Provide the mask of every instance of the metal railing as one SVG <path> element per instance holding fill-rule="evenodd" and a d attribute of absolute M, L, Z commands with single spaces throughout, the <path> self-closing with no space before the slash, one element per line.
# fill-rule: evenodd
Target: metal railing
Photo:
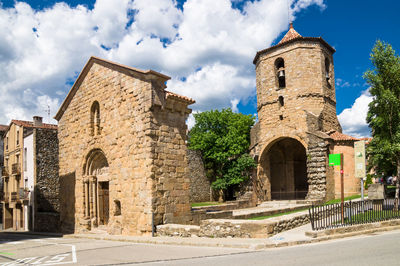
<path fill-rule="evenodd" d="M 400 219 L 399 202 L 394 199 L 387 199 L 383 200 L 377 200 L 351 201 L 343 203 L 343 209 L 341 203 L 334 204 L 313 206 L 309 208 L 309 212 L 312 230 L 319 230 L 335 228 L 359 224 L 363 224 L 396 219 Z M 397 206 L 397 209 L 394 207 Z"/>

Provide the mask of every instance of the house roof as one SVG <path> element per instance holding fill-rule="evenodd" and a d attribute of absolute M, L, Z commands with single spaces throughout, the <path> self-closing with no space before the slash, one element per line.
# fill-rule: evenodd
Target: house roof
<path fill-rule="evenodd" d="M 361 139 L 357 138 L 341 133 L 337 131 L 331 131 L 327 133 L 333 140 L 338 141 L 357 141 Z"/>
<path fill-rule="evenodd" d="M 153 70 L 142 70 L 124 65 L 96 57 L 92 56 L 88 61 L 82 70 L 80 74 L 63 102 L 54 118 L 59 121 L 60 119 L 67 108 L 79 87 L 93 64 L 96 63 L 109 68 L 116 68 L 122 71 L 129 73 L 135 73 L 144 75 L 148 78 L 153 79 L 160 79 L 165 82 L 171 78 L 166 75 L 160 73 Z"/>
<path fill-rule="evenodd" d="M 11 125 L 13 123 L 19 126 L 32 128 L 36 128 L 53 129 L 57 129 L 58 127 L 57 125 L 51 124 L 42 123 L 40 126 L 35 126 L 33 122 L 31 121 L 16 120 L 12 120 L 10 124 Z"/>
<path fill-rule="evenodd" d="M 166 97 L 168 98 L 172 98 L 180 100 L 185 102 L 189 104 L 191 104 L 196 103 L 194 102 L 196 101 L 191 98 L 177 94 L 169 91 L 165 91 L 166 93 Z"/>
<path fill-rule="evenodd" d="M 5 131 L 9 128 L 8 127 L 7 125 L 0 125 L 0 131 Z"/>
<path fill-rule="evenodd" d="M 278 48 L 298 41 L 317 42 L 321 43 L 333 53 L 336 51 L 333 47 L 328 44 L 322 37 L 304 37 L 299 34 L 294 28 L 292 23 L 290 23 L 290 27 L 288 31 L 278 44 L 274 45 L 270 47 L 257 52 L 255 57 L 253 60 L 253 64 L 256 64 L 260 56 L 265 53 L 268 52 L 272 51 Z"/>

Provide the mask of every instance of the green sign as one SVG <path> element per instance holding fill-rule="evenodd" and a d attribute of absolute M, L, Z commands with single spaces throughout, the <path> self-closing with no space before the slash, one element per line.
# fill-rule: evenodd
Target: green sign
<path fill-rule="evenodd" d="M 341 164 L 341 154 L 329 154 L 329 166 L 340 166 Z"/>

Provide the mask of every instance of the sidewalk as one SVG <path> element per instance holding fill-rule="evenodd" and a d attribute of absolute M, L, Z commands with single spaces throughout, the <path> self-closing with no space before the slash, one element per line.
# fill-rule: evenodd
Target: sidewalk
<path fill-rule="evenodd" d="M 213 247 L 239 248 L 255 250 L 298 245 L 325 241 L 379 232 L 394 231 L 400 231 L 400 221 L 396 222 L 397 223 L 385 224 L 384 222 L 371 224 L 368 226 L 364 226 L 359 228 L 355 227 L 351 229 L 344 230 L 335 232 L 327 232 L 331 235 L 326 235 L 320 234 L 313 237 L 306 235 L 306 232 L 311 232 L 311 224 L 304 225 L 288 231 L 283 232 L 268 238 L 217 238 L 195 237 L 158 237 L 136 236 L 125 236 L 101 234 L 83 234 L 65 235 L 64 238 L 85 238 L 101 240 L 124 241 L 137 243 L 152 244 L 175 245 L 185 245 L 190 246 Z"/>

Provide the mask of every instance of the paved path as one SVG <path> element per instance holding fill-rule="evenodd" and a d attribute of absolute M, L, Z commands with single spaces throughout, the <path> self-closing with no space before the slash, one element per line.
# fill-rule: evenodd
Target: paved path
<path fill-rule="evenodd" d="M 51 238 L 13 234 L 0 233 L 0 265 L 124 265 L 142 264 L 147 265 L 230 265 L 360 265 L 399 265 L 398 252 L 398 245 L 400 237 L 400 230 L 388 232 L 325 242 L 321 243 L 256 251 L 247 249 L 212 247 L 197 247 L 170 245 L 162 245 L 142 244 L 120 241 L 113 241 L 86 239 Z"/>

